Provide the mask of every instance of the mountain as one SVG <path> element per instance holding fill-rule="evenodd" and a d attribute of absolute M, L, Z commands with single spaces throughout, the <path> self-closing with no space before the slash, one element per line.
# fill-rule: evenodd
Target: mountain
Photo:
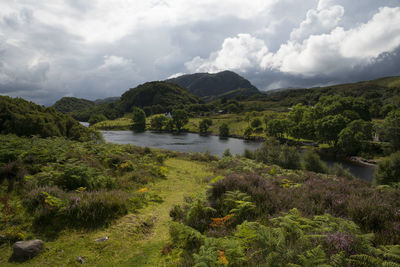
<path fill-rule="evenodd" d="M 79 98 L 71 97 L 63 97 L 55 103 L 52 107 L 53 107 L 58 111 L 65 114 L 65 113 L 78 112 L 94 106 L 96 104 L 92 101 L 88 100 Z"/>
<path fill-rule="evenodd" d="M 344 97 L 362 97 L 369 101 L 371 106 L 377 109 L 386 105 L 397 103 L 396 100 L 400 94 L 400 76 L 393 77 L 387 77 L 374 80 L 352 83 L 340 84 L 322 87 L 317 87 L 306 89 L 293 89 L 281 90 L 273 92 L 263 92 L 263 93 L 252 97 L 250 100 L 267 102 L 276 106 L 291 106 L 300 103 L 308 105 L 313 105 L 323 96 L 327 96 L 338 95 Z"/>
<path fill-rule="evenodd" d="M 108 98 L 101 99 L 97 99 L 93 102 L 96 104 L 104 104 L 117 102 L 120 98 L 121 97 L 106 97 Z"/>
<path fill-rule="evenodd" d="M 195 95 L 208 99 L 218 98 L 223 97 L 232 98 L 238 96 L 250 96 L 259 93 L 259 90 L 254 86 L 247 80 L 239 75 L 231 71 L 224 71 L 217 73 L 213 74 L 207 73 L 199 73 L 183 75 L 178 77 L 166 80 L 168 82 L 172 83 L 177 84 L 187 89 Z"/>
<path fill-rule="evenodd" d="M 143 108 L 144 107 L 149 107 L 159 105 L 166 108 L 178 105 L 196 104 L 201 102 L 199 98 L 180 86 L 176 84 L 160 81 L 156 81 L 154 82 L 148 82 L 138 86 L 136 88 L 132 88 L 125 92 L 121 97 L 120 101 L 116 103 L 124 112 L 131 112 L 133 107 L 135 106 Z"/>
<path fill-rule="evenodd" d="M 38 135 L 42 137 L 61 136 L 76 140 L 90 140 L 97 135 L 82 125 L 71 117 L 58 112 L 52 107 L 47 108 L 25 100 L 21 98 L 13 98 L 6 96 L 0 96 L 0 134 L 15 134 L 19 136 L 27 136 Z"/>

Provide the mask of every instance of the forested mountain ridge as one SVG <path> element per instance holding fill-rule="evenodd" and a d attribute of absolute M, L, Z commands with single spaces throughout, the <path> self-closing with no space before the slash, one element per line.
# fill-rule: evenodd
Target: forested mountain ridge
<path fill-rule="evenodd" d="M 58 111 L 62 113 L 78 112 L 93 106 L 96 104 L 94 102 L 86 99 L 71 97 L 64 97 L 55 102 L 57 103 L 55 103 L 52 107 L 53 107 Z"/>
<path fill-rule="evenodd" d="M 135 88 L 132 88 L 127 91 L 121 96 L 121 100 L 115 104 L 119 105 L 124 112 L 130 112 L 134 106 L 142 108 L 154 106 L 159 105 L 164 108 L 179 105 L 193 104 L 197 104 L 201 102 L 199 98 L 194 95 L 187 90 L 178 85 L 171 83 L 159 81 L 152 82 L 148 82 L 140 85 Z"/>
<path fill-rule="evenodd" d="M 19 136 L 27 136 L 38 135 L 42 137 L 63 136 L 75 140 L 90 140 L 96 136 L 95 132 L 84 127 L 70 116 L 57 112 L 53 107 L 47 108 L 25 100 L 21 98 L 13 98 L 6 96 L 0 96 L 0 134 L 15 134 Z"/>
<path fill-rule="evenodd" d="M 254 95 L 260 91 L 254 86 L 246 79 L 235 73 L 231 71 L 224 71 L 217 73 L 213 74 L 207 73 L 199 73 L 183 75 L 175 78 L 169 79 L 166 81 L 177 84 L 187 89 L 194 94 L 200 97 L 219 97 L 222 95 L 229 96 L 231 91 L 233 96 L 233 97 L 239 95 L 236 93 L 233 92 L 239 90 L 240 94 L 245 96 Z"/>
<path fill-rule="evenodd" d="M 400 104 L 400 76 L 396 76 L 392 77 L 387 77 L 369 81 L 363 81 L 354 83 L 340 84 L 323 87 L 317 87 L 306 89 L 293 89 L 283 90 L 271 93 L 265 93 L 253 96 L 253 99 L 264 101 L 278 102 L 284 106 L 291 106 L 300 103 L 308 105 L 314 105 L 323 96 L 327 96 L 338 95 L 344 97 L 363 97 L 372 102 L 370 103 L 377 107 L 382 107 L 385 105 L 395 105 Z"/>

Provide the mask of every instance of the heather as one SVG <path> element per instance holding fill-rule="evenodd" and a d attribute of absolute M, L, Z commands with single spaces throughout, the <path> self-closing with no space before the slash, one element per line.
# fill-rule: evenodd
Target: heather
<path fill-rule="evenodd" d="M 175 206 L 169 213 L 175 222 L 170 226 L 171 243 L 169 255 L 171 262 L 184 266 L 217 266 L 222 265 L 239 266 L 398 266 L 400 259 L 400 191 L 394 187 L 386 186 L 374 186 L 362 180 L 299 170 L 289 170 L 273 165 L 269 165 L 238 157 L 225 157 L 214 163 L 214 168 L 219 171 L 219 176 L 210 180 L 206 194 L 198 198 L 187 198 L 184 204 Z"/>

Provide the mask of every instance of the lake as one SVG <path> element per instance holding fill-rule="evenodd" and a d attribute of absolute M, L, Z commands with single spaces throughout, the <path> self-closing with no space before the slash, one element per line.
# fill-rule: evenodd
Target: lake
<path fill-rule="evenodd" d="M 204 153 L 208 151 L 213 155 L 221 157 L 226 149 L 230 149 L 231 154 L 235 155 L 243 153 L 245 149 L 253 151 L 260 147 L 261 142 L 250 141 L 234 138 L 221 138 L 217 136 L 203 136 L 198 134 L 190 133 L 172 134 L 174 133 L 159 133 L 148 131 L 141 133 L 135 133 L 131 131 L 101 131 L 106 142 L 121 144 L 132 144 L 144 147 L 146 147 L 173 150 L 183 152 L 200 152 Z M 340 159 L 321 158 L 329 167 L 335 163 L 340 163 L 346 168 L 355 176 L 367 181 L 372 181 L 375 167 L 358 164 L 350 161 Z"/>

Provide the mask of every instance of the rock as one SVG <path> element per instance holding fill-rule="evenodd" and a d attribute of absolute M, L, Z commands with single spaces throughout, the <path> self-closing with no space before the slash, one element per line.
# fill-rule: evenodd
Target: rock
<path fill-rule="evenodd" d="M 110 238 L 107 236 L 103 238 L 101 238 L 95 239 L 95 242 L 104 242 L 108 240 Z"/>
<path fill-rule="evenodd" d="M 13 246 L 13 256 L 18 259 L 23 259 L 32 258 L 36 256 L 43 249 L 44 243 L 42 240 L 36 239 L 37 240 L 23 241 L 19 241 L 14 243 Z"/>
<path fill-rule="evenodd" d="M 82 264 L 85 262 L 84 258 L 83 258 L 80 256 L 78 256 L 76 260 L 78 262 Z"/>

